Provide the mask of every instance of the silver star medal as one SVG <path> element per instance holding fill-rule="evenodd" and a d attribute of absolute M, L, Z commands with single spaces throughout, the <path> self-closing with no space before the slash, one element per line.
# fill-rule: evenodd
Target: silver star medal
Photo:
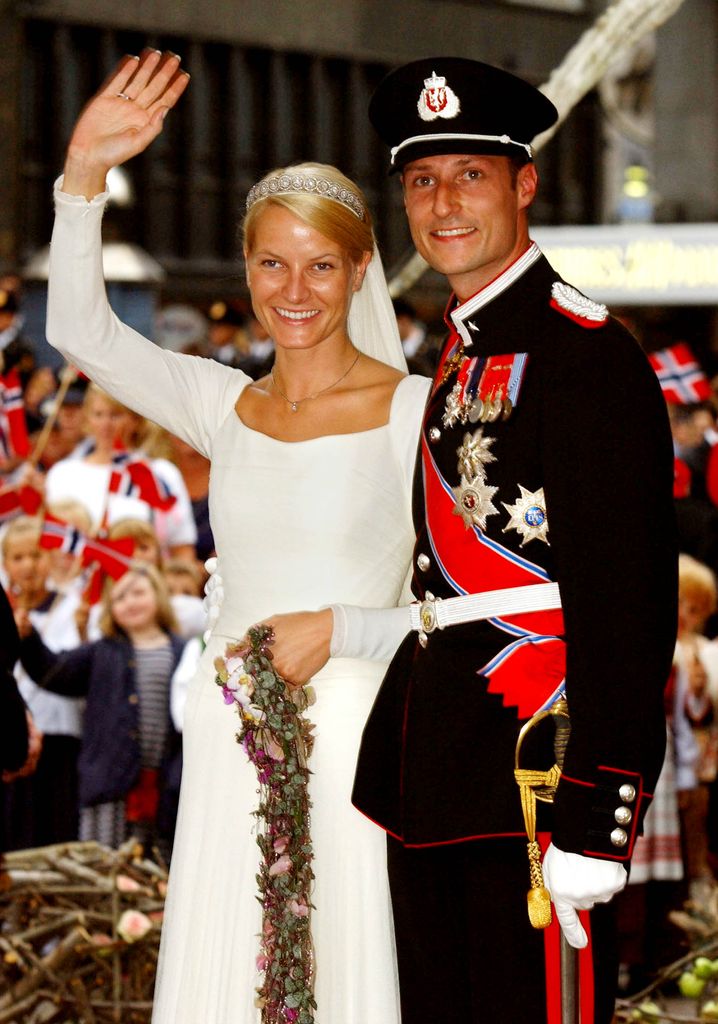
<path fill-rule="evenodd" d="M 462 385 L 457 382 L 452 389 L 446 400 L 445 411 L 442 418 L 443 425 L 447 428 L 451 427 L 457 422 L 466 422 L 466 410 L 461 400 Z"/>
<path fill-rule="evenodd" d="M 485 480 L 484 465 L 496 461 L 496 457 L 491 453 L 490 448 L 495 441 L 494 437 L 484 437 L 482 427 L 472 433 L 467 432 L 464 436 L 462 445 L 457 449 L 458 461 L 457 471 L 470 480 L 478 476 Z"/>
<path fill-rule="evenodd" d="M 522 536 L 521 547 L 530 541 L 536 539 L 548 544 L 548 521 L 545 505 L 545 498 L 543 488 L 531 493 L 519 483 L 520 497 L 513 505 L 502 502 L 511 517 L 503 532 L 514 529 Z"/>
<path fill-rule="evenodd" d="M 469 480 L 462 474 L 459 486 L 451 489 L 457 501 L 452 511 L 454 515 L 462 516 L 466 529 L 476 526 L 485 531 L 488 515 L 499 514 L 499 510 L 494 506 L 491 500 L 499 488 L 485 484 L 484 480 L 479 477 Z"/>

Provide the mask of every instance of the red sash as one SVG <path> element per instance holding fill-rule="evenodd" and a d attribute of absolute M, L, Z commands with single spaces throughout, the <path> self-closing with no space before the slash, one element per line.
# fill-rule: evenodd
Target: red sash
<path fill-rule="evenodd" d="M 422 438 L 426 525 L 435 560 L 447 583 L 458 594 L 470 594 L 521 586 L 550 580 L 545 570 L 490 538 L 477 527 L 466 528 L 462 518 L 453 514 L 456 500 L 451 487 L 439 471 L 425 438 Z M 564 630 L 563 613 L 559 609 L 510 615 L 488 621 L 516 638 L 478 672 L 490 680 L 489 691 L 501 695 L 506 706 L 516 706 L 520 718 L 530 717 L 549 700 L 565 677 L 565 643 L 560 638 Z"/>

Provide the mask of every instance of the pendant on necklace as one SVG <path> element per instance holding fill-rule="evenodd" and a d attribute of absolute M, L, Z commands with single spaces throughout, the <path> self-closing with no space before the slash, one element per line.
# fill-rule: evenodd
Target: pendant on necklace
<path fill-rule="evenodd" d="M 298 410 L 298 406 L 297 402 L 291 402 L 291 411 L 295 414 Z"/>

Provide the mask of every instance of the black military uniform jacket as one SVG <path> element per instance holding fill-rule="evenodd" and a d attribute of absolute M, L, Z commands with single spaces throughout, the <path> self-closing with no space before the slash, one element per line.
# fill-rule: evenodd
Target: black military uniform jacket
<path fill-rule="evenodd" d="M 663 696 L 675 644 L 677 588 L 675 533 L 672 500 L 672 449 L 665 407 L 658 383 L 636 341 L 607 311 L 564 284 L 534 245 L 485 289 L 451 313 L 452 327 L 424 419 L 415 493 L 414 593 L 421 601 L 428 591 L 440 598 L 552 581 L 558 582 L 562 609 L 451 626 L 431 633 L 424 648 L 410 632 L 393 660 L 364 731 L 353 798 L 357 807 L 408 846 L 427 846 L 493 836 L 525 835 L 521 807 L 513 772 L 517 736 L 524 721 L 554 698 L 564 678 L 572 729 L 554 805 L 539 822 L 562 850 L 618 860 L 628 860 L 663 761 L 665 738 Z M 515 406 L 507 418 L 471 423 L 457 398 L 474 357 L 527 354 Z M 524 364 L 521 358 L 492 361 L 497 368 Z M 549 749 L 527 752 L 545 761 L 549 767 Z"/>

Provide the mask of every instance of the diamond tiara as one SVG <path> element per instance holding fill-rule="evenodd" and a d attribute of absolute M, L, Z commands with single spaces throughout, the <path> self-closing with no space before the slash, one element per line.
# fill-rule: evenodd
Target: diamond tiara
<path fill-rule="evenodd" d="M 273 195 L 311 193 L 342 203 L 362 221 L 366 215 L 364 205 L 355 193 L 325 178 L 312 175 L 292 174 L 281 174 L 262 180 L 251 188 L 246 198 L 246 211 L 250 209 L 255 202 Z"/>

